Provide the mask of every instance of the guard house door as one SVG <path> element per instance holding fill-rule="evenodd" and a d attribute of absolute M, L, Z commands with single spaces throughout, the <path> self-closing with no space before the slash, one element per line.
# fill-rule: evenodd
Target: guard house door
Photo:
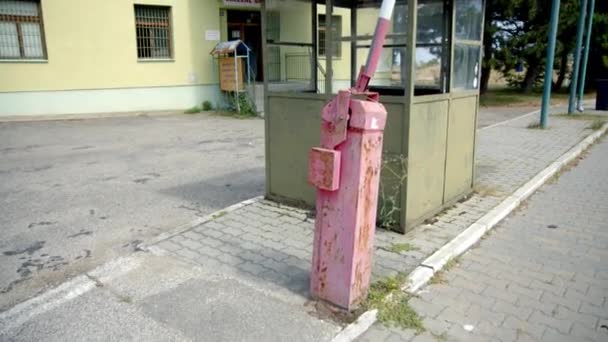
<path fill-rule="evenodd" d="M 255 81 L 262 82 L 263 78 L 262 46 L 261 31 L 261 15 L 259 11 L 227 10 L 227 16 L 228 40 L 235 40 L 240 39 L 251 49 L 250 60 L 251 70 L 255 76 Z"/>

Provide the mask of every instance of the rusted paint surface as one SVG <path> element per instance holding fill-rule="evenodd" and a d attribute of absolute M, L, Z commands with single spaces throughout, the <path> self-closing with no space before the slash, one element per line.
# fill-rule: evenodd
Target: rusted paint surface
<path fill-rule="evenodd" d="M 348 113 L 351 94 L 349 91 L 340 91 L 336 97 L 329 103 L 325 106 L 322 112 L 321 143 L 321 147 L 329 149 L 333 149 L 334 148 L 346 140 L 348 123 L 349 117 Z"/>
<path fill-rule="evenodd" d="M 340 152 L 338 151 L 321 148 L 313 148 L 309 154 L 309 162 L 308 179 L 310 183 L 320 189 L 331 191 L 337 190 L 339 186 L 340 154 Z"/>
<path fill-rule="evenodd" d="M 314 247 L 311 280 L 311 292 L 314 297 L 325 300 L 349 310 L 354 309 L 366 296 L 371 275 L 372 260 L 382 145 L 382 133 L 386 119 L 386 111 L 383 106 L 376 102 L 351 98 L 348 104 L 350 111 L 350 124 L 345 141 L 334 148 L 340 154 L 340 167 L 339 171 L 340 187 L 335 191 L 328 191 L 318 188 L 317 195 Z M 336 141 L 329 138 L 323 138 L 323 134 L 334 134 L 324 129 L 330 124 L 326 120 L 332 116 L 324 116 L 321 141 L 325 143 Z"/>

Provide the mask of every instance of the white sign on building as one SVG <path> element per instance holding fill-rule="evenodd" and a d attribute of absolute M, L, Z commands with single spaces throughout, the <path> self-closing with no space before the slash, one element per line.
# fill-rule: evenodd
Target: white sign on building
<path fill-rule="evenodd" d="M 242 6 L 253 7 L 257 7 L 259 8 L 262 0 L 223 0 L 224 5 L 229 6 Z"/>

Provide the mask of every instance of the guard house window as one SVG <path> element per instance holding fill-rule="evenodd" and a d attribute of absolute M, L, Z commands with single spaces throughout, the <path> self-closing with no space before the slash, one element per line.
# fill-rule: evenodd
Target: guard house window
<path fill-rule="evenodd" d="M 481 39 L 483 12 L 483 4 L 482 0 L 455 0 L 455 25 L 454 29 L 455 37 L 454 45 L 453 68 L 454 71 L 452 85 L 455 90 L 473 90 L 478 89 L 480 73 L 480 60 L 482 43 Z"/>
<path fill-rule="evenodd" d="M 172 58 L 172 50 L 171 13 L 171 8 L 162 6 L 153 6 L 135 5 L 136 36 L 137 40 L 137 55 L 139 59 L 168 59 Z"/>
<path fill-rule="evenodd" d="M 342 19 L 340 15 L 332 15 L 332 34 L 334 38 L 332 49 L 333 49 L 333 57 L 340 58 L 341 54 L 342 43 L 339 39 L 339 37 L 342 37 Z M 321 14 L 318 17 L 318 52 L 319 56 L 326 57 L 326 33 L 327 29 L 326 16 L 327 15 Z"/>
<path fill-rule="evenodd" d="M 425 95 L 449 92 L 450 41 L 449 37 L 451 17 L 450 7 L 448 1 L 444 0 L 420 0 L 418 3 L 417 16 L 418 14 L 417 27 L 415 66 L 415 95 Z"/>
<path fill-rule="evenodd" d="M 0 59 L 45 59 L 46 55 L 40 1 L 30 1 L 0 0 Z"/>

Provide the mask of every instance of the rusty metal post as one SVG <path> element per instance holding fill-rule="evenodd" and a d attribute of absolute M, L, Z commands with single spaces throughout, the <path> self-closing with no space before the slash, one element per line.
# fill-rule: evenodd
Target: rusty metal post
<path fill-rule="evenodd" d="M 363 66 L 354 88 L 340 91 L 336 97 L 324 107 L 322 114 L 321 146 L 310 151 L 308 177 L 310 183 L 317 187 L 316 214 L 311 280 L 311 293 L 313 297 L 324 300 L 348 310 L 354 309 L 366 298 L 371 276 L 372 261 L 383 137 L 387 114 L 386 109 L 378 102 L 379 94 L 367 91 L 369 82 L 374 74 L 390 23 L 395 0 L 383 0 L 367 64 Z"/>

